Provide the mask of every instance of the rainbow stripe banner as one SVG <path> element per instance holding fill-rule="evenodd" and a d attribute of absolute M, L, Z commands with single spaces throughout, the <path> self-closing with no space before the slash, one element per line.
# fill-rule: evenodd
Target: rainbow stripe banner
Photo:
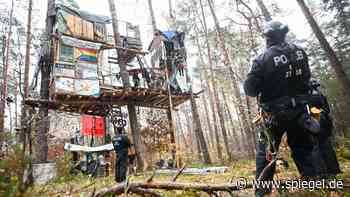
<path fill-rule="evenodd" d="M 97 51 L 95 50 L 83 48 L 77 48 L 77 51 L 78 61 L 92 62 L 95 63 L 97 62 Z"/>

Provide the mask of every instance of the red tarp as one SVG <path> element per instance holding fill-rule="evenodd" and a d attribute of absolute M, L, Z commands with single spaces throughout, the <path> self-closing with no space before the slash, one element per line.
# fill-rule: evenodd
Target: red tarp
<path fill-rule="evenodd" d="M 103 137 L 105 134 L 105 127 L 104 118 L 99 116 L 96 116 L 84 115 L 82 116 L 81 117 L 81 134 L 84 136 L 92 136 Z"/>

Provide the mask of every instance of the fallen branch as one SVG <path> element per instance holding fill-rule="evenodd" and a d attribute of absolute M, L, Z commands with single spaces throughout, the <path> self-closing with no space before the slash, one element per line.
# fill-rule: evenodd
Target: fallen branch
<path fill-rule="evenodd" d="M 146 183 L 148 183 L 152 182 L 155 175 L 156 175 L 156 171 L 154 170 L 152 173 L 152 175 L 150 177 L 146 179 Z"/>
<path fill-rule="evenodd" d="M 143 194 L 148 194 L 152 196 L 153 197 L 164 197 L 161 194 L 152 190 L 140 188 L 131 188 L 133 189 L 129 189 L 132 193 L 139 194 L 143 196 L 145 195 Z"/>
<path fill-rule="evenodd" d="M 133 192 L 135 188 L 140 189 L 151 189 L 172 190 L 184 190 L 197 191 L 201 191 L 209 193 L 213 193 L 221 191 L 232 193 L 230 192 L 235 191 L 243 189 L 244 188 L 241 187 L 236 184 L 229 183 L 223 184 L 209 184 L 187 183 L 165 182 L 136 182 L 132 183 L 122 183 L 115 186 L 111 188 L 105 188 L 101 190 L 95 194 L 95 197 L 100 197 L 104 196 L 108 194 L 122 194 L 127 186 L 129 191 Z M 252 185 L 245 185 L 244 189 L 251 188 L 252 188 Z"/>
<path fill-rule="evenodd" d="M 182 173 L 186 167 L 186 165 L 185 165 L 180 169 L 179 169 L 175 176 L 172 178 L 172 182 L 175 182 L 177 179 Z"/>

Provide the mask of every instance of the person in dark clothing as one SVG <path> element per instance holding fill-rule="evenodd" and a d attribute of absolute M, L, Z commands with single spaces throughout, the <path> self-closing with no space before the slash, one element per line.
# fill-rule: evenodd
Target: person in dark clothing
<path fill-rule="evenodd" d="M 115 181 L 118 183 L 122 182 L 126 180 L 126 178 L 128 167 L 128 149 L 130 146 L 130 141 L 127 135 L 123 133 L 123 128 L 119 126 L 116 130 L 116 134 L 112 140 L 112 141 L 117 157 L 115 165 Z"/>
<path fill-rule="evenodd" d="M 321 119 L 319 125 L 310 116 L 309 107 L 313 106 L 312 102 L 308 100 L 310 92 L 310 83 L 311 74 L 308 62 L 308 57 L 304 50 L 298 46 L 285 42 L 285 38 L 289 30 L 288 26 L 276 21 L 272 21 L 267 23 L 263 33 L 266 39 L 266 43 L 267 47 L 264 52 L 255 59 L 251 69 L 244 84 L 244 90 L 247 96 L 258 97 L 265 123 L 272 135 L 272 146 L 268 146 L 265 140 L 258 139 L 256 159 L 256 178 L 262 180 L 272 180 L 275 169 L 275 164 L 262 175 L 263 170 L 268 164 L 267 153 L 266 148 L 275 147 L 276 150 L 268 150 L 274 152 L 278 149 L 282 137 L 285 132 L 287 133 L 287 141 L 292 153 L 292 157 L 302 177 L 315 177 L 320 175 L 320 164 L 314 161 L 327 159 L 325 155 L 330 154 L 333 159 L 333 165 L 338 164 L 334 152 L 331 154 L 332 147 L 328 144 L 329 138 L 321 138 L 328 142 L 319 147 L 320 151 L 315 154 L 314 147 L 316 141 L 321 142 L 320 136 L 316 136 L 310 132 L 310 130 L 317 131 L 322 129 L 317 129 L 323 124 Z M 256 195 L 261 197 L 266 192 L 258 189 Z M 333 175 L 339 173 L 339 165 L 336 170 L 332 171 Z"/>

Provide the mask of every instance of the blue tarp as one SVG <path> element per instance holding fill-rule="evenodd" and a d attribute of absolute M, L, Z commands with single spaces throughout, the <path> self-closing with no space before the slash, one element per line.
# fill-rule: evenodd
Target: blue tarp
<path fill-rule="evenodd" d="M 175 36 L 178 34 L 174 31 L 164 31 L 162 32 L 165 37 L 169 40 L 170 40 Z"/>

